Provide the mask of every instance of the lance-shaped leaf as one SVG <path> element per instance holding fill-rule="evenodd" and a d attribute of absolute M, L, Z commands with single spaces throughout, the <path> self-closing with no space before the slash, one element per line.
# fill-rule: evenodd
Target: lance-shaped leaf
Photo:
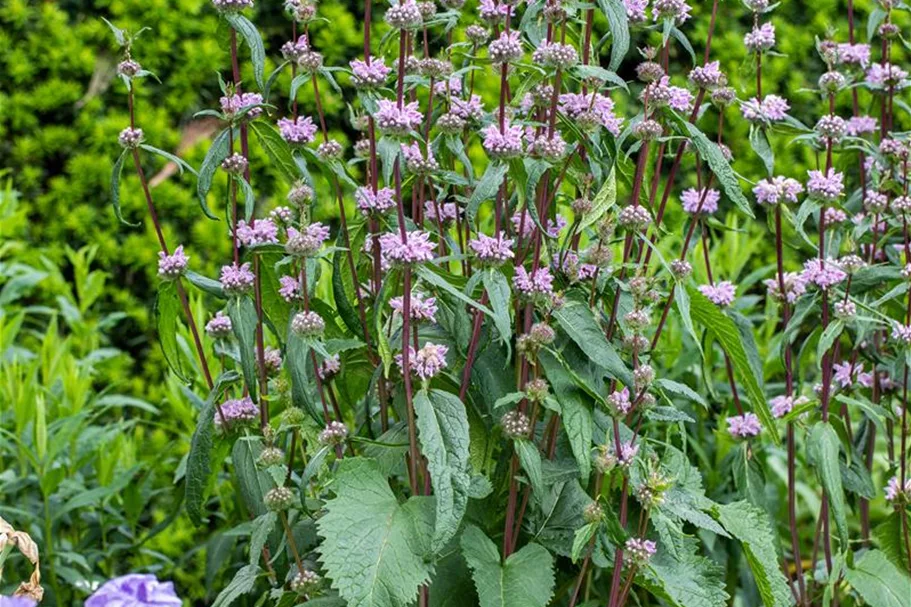
<path fill-rule="evenodd" d="M 180 304 L 176 281 L 163 281 L 159 287 L 156 306 L 159 339 L 164 356 L 173 372 L 180 378 L 185 380 L 180 355 L 177 336 L 179 329 Z"/>
<path fill-rule="evenodd" d="M 500 340 L 507 348 L 507 357 L 511 349 L 512 324 L 510 319 L 511 301 L 511 292 L 509 284 L 505 276 L 499 270 L 491 269 L 483 273 L 484 287 L 487 293 L 492 311 L 492 318 L 495 326 L 500 336 Z"/>
<path fill-rule="evenodd" d="M 502 562 L 496 545 L 476 526 L 468 526 L 463 533 L 461 540 L 462 552 L 472 572 L 481 607 L 544 607 L 550 602 L 554 586 L 553 558 L 547 550 L 538 544 L 528 544 Z"/>
<path fill-rule="evenodd" d="M 765 480 L 762 468 L 754 454 L 747 443 L 743 443 L 731 452 L 732 462 L 732 471 L 736 488 L 744 498 L 755 505 L 762 507 L 765 503 Z"/>
<path fill-rule="evenodd" d="M 595 224 L 616 204 L 617 192 L 615 171 L 612 167 L 601 188 L 592 200 L 592 210 L 584 215 L 578 229 L 582 231 L 588 227 Z"/>
<path fill-rule="evenodd" d="M 470 480 L 468 468 L 469 458 L 469 427 L 465 406 L 457 396 L 440 390 L 422 391 L 416 394 L 413 402 L 422 453 L 426 457 L 436 501 L 436 515 L 432 546 L 434 553 L 439 553 L 458 530 L 467 505 Z"/>
<path fill-rule="evenodd" d="M 253 528 L 251 532 L 249 551 L 249 563 L 252 565 L 257 563 L 263 557 L 262 552 L 267 543 L 269 536 L 278 523 L 278 516 L 276 512 L 269 511 L 257 517 L 253 522 Z"/>
<path fill-rule="evenodd" d="M 198 172 L 197 187 L 197 193 L 200 205 L 205 215 L 211 219 L 218 219 L 208 207 L 207 196 L 211 188 L 213 179 L 222 162 L 229 155 L 229 147 L 230 129 L 226 128 L 217 135 L 208 151 Z"/>
<path fill-rule="evenodd" d="M 774 175 L 774 154 L 767 137 L 766 130 L 756 125 L 750 126 L 749 140 L 752 148 L 760 158 L 764 164 L 769 176 Z"/>
<path fill-rule="evenodd" d="M 224 15 L 225 18 L 243 39 L 250 51 L 256 82 L 261 90 L 265 89 L 264 78 L 265 54 L 263 41 L 255 25 L 242 15 L 238 13 L 229 13 Z"/>
<path fill-rule="evenodd" d="M 361 323 L 357 312 L 349 299 L 349 292 L 354 295 L 354 281 L 358 277 L 352 277 L 349 264 L 345 260 L 347 252 L 344 248 L 344 234 L 340 229 L 336 241 L 336 250 L 332 257 L 332 284 L 333 296 L 337 311 L 343 322 L 354 335 L 364 339 L 364 327 Z"/>
<path fill-rule="evenodd" d="M 226 386 L 240 377 L 235 371 L 226 371 L 217 378 L 214 386 L 200 411 L 197 426 L 192 437 L 187 461 L 186 476 L 185 501 L 187 512 L 193 522 L 198 525 L 204 523 L 203 510 L 203 503 L 205 499 L 205 493 L 212 470 L 211 461 L 213 445 L 214 425 L 217 403 Z"/>
<path fill-rule="evenodd" d="M 476 217 L 479 206 L 484 201 L 495 197 L 509 168 L 508 163 L 496 162 L 492 162 L 488 166 L 485 172 L 478 183 L 475 187 L 469 200 L 466 211 L 466 216 L 469 223 L 472 224 Z"/>
<path fill-rule="evenodd" d="M 716 510 L 716 518 L 728 532 L 740 541 L 764 605 L 768 607 L 789 607 L 791 599 L 788 583 L 781 571 L 775 545 L 777 541 L 764 511 L 748 502 L 741 501 L 725 505 L 719 505 Z"/>
<path fill-rule="evenodd" d="M 680 132 L 690 139 L 702 159 L 706 161 L 728 198 L 746 215 L 751 218 L 755 217 L 750 205 L 743 193 L 738 179 L 719 146 L 710 140 L 693 124 L 674 114 L 674 119 Z"/>
<path fill-rule="evenodd" d="M 539 357 L 545 371 L 547 378 L 562 409 L 562 424 L 567 434 L 573 454 L 579 467 L 579 475 L 583 480 L 587 480 L 591 470 L 591 449 L 593 433 L 593 423 L 591 407 L 585 400 L 581 392 L 577 387 L 573 379 L 560 362 L 547 352 L 542 352 Z"/>
<path fill-rule="evenodd" d="M 234 442 L 231 454 L 232 463 L 240 494 L 248 510 L 255 516 L 260 516 L 266 512 L 263 500 L 264 496 L 275 484 L 268 471 L 257 465 L 257 461 L 263 449 L 263 442 L 258 437 L 242 437 Z"/>
<path fill-rule="evenodd" d="M 415 602 L 419 586 L 428 582 L 432 569 L 428 559 L 430 552 L 430 539 L 433 533 L 433 499 L 424 497 L 413 497 L 400 505 L 376 461 L 360 458 L 345 458 L 339 465 L 335 486 L 337 496 L 326 504 L 326 514 L 316 522 L 318 531 L 324 540 L 319 549 L 320 557 L 333 586 L 351 607 L 407 607 Z"/>
<path fill-rule="evenodd" d="M 848 548 L 849 536 L 847 521 L 847 507 L 845 499 L 839 463 L 839 439 L 832 426 L 826 422 L 820 421 L 813 426 L 810 432 L 808 446 L 810 460 L 816 468 L 820 480 L 828 498 L 831 509 L 842 544 L 843 549 Z"/>
<path fill-rule="evenodd" d="M 612 377 L 617 379 L 627 386 L 632 385 L 632 375 L 623 363 L 613 346 L 608 342 L 604 333 L 596 321 L 591 311 L 587 304 L 577 300 L 567 299 L 564 305 L 554 311 L 554 316 L 564 331 L 590 359 L 605 370 Z"/>
<path fill-rule="evenodd" d="M 255 564 L 248 564 L 238 570 L 231 582 L 221 591 L 212 604 L 212 607 L 228 607 L 242 596 L 251 592 L 254 588 L 259 572 L 259 567 Z"/>
<path fill-rule="evenodd" d="M 526 475 L 534 493 L 539 496 L 543 495 L 544 489 L 541 455 L 536 444 L 528 440 L 522 439 L 518 439 L 514 441 L 514 447 L 520 464 Z"/>
<path fill-rule="evenodd" d="M 625 6 L 621 0 L 599 0 L 599 4 L 607 18 L 612 39 L 611 52 L 611 57 L 609 65 L 610 70 L 615 71 L 620 65 L 627 53 L 630 43 L 630 39 L 628 18 Z"/>
<path fill-rule="evenodd" d="M 185 169 L 194 175 L 197 175 L 197 171 L 185 161 L 177 156 L 164 150 L 145 144 L 141 144 L 139 148 L 162 157 L 171 162 L 177 165 L 178 169 L 182 173 Z"/>
<path fill-rule="evenodd" d="M 256 352 L 255 339 L 257 320 L 257 312 L 252 300 L 248 297 L 234 297 L 229 300 L 227 307 L 228 314 L 232 322 L 234 334 L 239 344 L 242 370 L 252 400 L 256 402 L 258 398 L 256 372 Z"/>
<path fill-rule="evenodd" d="M 112 205 L 116 218 L 125 225 L 132 227 L 137 227 L 140 223 L 132 223 L 125 220 L 122 215 L 120 200 L 120 181 L 125 157 L 129 154 L 129 150 L 124 150 L 115 162 L 113 168 L 111 183 L 111 199 Z"/>
<path fill-rule="evenodd" d="M 775 429 L 775 420 L 771 413 L 761 385 L 754 372 L 738 329 L 733 320 L 723 312 L 694 287 L 688 289 L 690 300 L 690 309 L 693 320 L 701 325 L 719 342 L 729 358 L 739 380 L 746 391 L 755 412 L 761 420 L 765 428 L 771 430 Z M 768 433 L 777 443 L 779 440 L 777 432 L 772 431 Z"/>
<path fill-rule="evenodd" d="M 298 166 L 295 161 L 289 145 L 286 141 L 282 139 L 280 133 L 271 125 L 255 121 L 250 123 L 250 127 L 271 162 L 272 166 L 276 167 L 289 184 L 295 184 L 302 176 Z"/>

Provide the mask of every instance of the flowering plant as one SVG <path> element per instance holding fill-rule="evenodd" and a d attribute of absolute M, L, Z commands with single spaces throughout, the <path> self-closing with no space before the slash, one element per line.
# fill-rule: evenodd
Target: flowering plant
<path fill-rule="evenodd" d="M 134 37 L 112 26 L 124 56 L 118 69 L 127 89 L 130 123 L 121 134 L 112 192 L 119 218 L 119 176 L 127 163 L 137 172 L 160 249 L 158 308 L 162 347 L 175 372 L 204 394 L 183 477 L 187 514 L 199 525 L 215 514 L 210 480 L 229 455 L 239 497 L 248 512 L 249 559 L 215 601 L 222 607 L 254 591 L 280 605 L 324 595 L 355 606 L 441 605 L 453 592 L 485 605 L 577 605 L 590 598 L 613 607 L 657 600 L 669 605 L 715 607 L 737 594 L 768 605 L 815 604 L 820 597 L 878 606 L 911 593 L 907 455 L 907 352 L 911 345 L 909 143 L 895 125 L 908 75 L 897 65 L 898 5 L 885 0 L 868 27 L 882 57 L 857 41 L 851 4 L 847 40 L 820 39 L 822 116 L 812 129 L 792 116 L 792 100 L 763 90 L 762 63 L 777 60 L 773 5 L 763 0 L 743 1 L 753 27 L 744 39 L 756 85 L 738 96 L 711 50 L 720 4 L 715 0 L 700 56 L 684 31 L 694 11 L 684 0 L 603 0 L 598 3 L 481 1 L 477 17 L 458 0 L 364 5 L 364 54 L 345 67 L 326 66 L 311 33 L 324 25 L 309 0 L 288 0 L 289 40 L 280 47 L 281 63 L 267 76 L 265 43 L 251 20 L 253 0 L 212 0 L 225 22 L 232 60 L 218 109 L 203 111 L 223 125 L 199 169 L 147 143 L 133 95 L 144 73 L 134 55 Z M 140 153 L 158 154 L 196 174 L 202 213 L 223 223 L 232 252 L 217 280 L 192 272 L 191 257 L 164 237 Z M 764 221 L 776 246 L 773 265 L 713 263 L 712 248 L 734 256 L 740 224 Z M 726 121 L 743 118 L 767 175 L 738 176 L 724 138 Z M 346 96 L 359 138 L 351 154 L 330 134 L 323 103 L 327 88 Z M 800 176 L 778 175 L 773 142 L 791 138 L 819 157 L 819 168 Z M 267 208 L 252 176 L 254 146 L 288 183 L 283 204 Z M 875 477 L 895 475 L 883 485 L 892 514 L 874 521 Z M 314 199 L 332 200 L 339 217 L 334 226 L 312 220 Z M 644 47 L 629 80 L 622 77 L 634 34 Z M 475 94 L 480 77 L 498 83 L 495 104 Z M 212 205 L 212 182 L 223 176 L 228 198 Z M 204 323 L 191 303 L 192 287 L 212 314 Z M 778 470 L 788 508 L 777 526 Z M 372 41 L 374 9 L 383 10 L 382 40 Z M 276 90 L 285 72 L 291 75 L 287 109 Z M 798 500 L 818 505 L 818 512 L 798 519 Z M 253 82 L 240 78 L 243 54 L 248 52 Z M 303 111 L 297 94 L 312 91 L 312 113 Z M 835 110 L 850 96 L 852 115 L 846 120 Z M 816 537 L 807 542 L 799 528 L 816 523 Z M 191 346 L 180 347 L 180 324 L 187 325 Z M 714 557 L 728 555 L 728 579 Z M 861 100 L 878 114 L 861 114 Z"/>

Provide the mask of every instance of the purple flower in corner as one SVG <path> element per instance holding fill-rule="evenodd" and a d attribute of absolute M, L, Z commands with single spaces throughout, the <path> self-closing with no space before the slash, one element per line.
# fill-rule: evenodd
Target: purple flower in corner
<path fill-rule="evenodd" d="M 239 266 L 235 264 L 223 266 L 220 275 L 220 281 L 224 290 L 231 295 L 242 295 L 252 288 L 255 280 L 255 276 L 251 270 L 249 261 Z"/>
<path fill-rule="evenodd" d="M 317 131 L 317 127 L 309 116 L 307 117 L 299 117 L 293 120 L 288 118 L 284 118 L 278 121 L 278 127 L 282 138 L 292 145 L 304 145 L 313 141 Z"/>
<path fill-rule="evenodd" d="M 739 438 L 750 438 L 759 435 L 762 429 L 761 422 L 755 414 L 751 413 L 744 414 L 727 418 L 728 430 L 732 437 Z"/>
<path fill-rule="evenodd" d="M 411 371 L 423 380 L 428 380 L 438 374 L 441 370 L 447 366 L 445 357 L 448 352 L 448 347 L 444 345 L 439 345 L 428 342 L 420 349 L 415 351 L 413 347 L 409 346 L 409 364 Z M 395 356 L 395 362 L 404 373 L 404 356 L 400 353 Z"/>
<path fill-rule="evenodd" d="M 763 100 L 751 99 L 743 102 L 741 108 L 744 118 L 750 122 L 768 124 L 784 120 L 787 116 L 787 112 L 790 108 L 789 103 L 782 97 L 775 95 L 768 95 Z"/>
<path fill-rule="evenodd" d="M 515 242 L 514 239 L 506 238 L 503 232 L 500 232 L 497 237 L 489 237 L 479 232 L 478 238 L 469 242 L 470 247 L 481 264 L 489 266 L 497 266 L 501 265 L 514 257 L 513 247 Z"/>
<path fill-rule="evenodd" d="M 0 596 L 0 607 L 36 607 L 37 604 L 35 600 L 25 597 L 12 597 Z"/>
<path fill-rule="evenodd" d="M 228 400 L 221 404 L 220 408 L 214 413 L 213 418 L 215 429 L 220 432 L 233 428 L 235 424 L 243 425 L 258 419 L 260 414 L 258 406 L 248 397 Z"/>
<path fill-rule="evenodd" d="M 159 582 L 155 576 L 150 574 L 129 574 L 108 581 L 86 600 L 85 607 L 143 607 L 147 606 L 166 607 L 181 607 L 182 602 L 176 595 L 172 582 Z"/>
<path fill-rule="evenodd" d="M 702 285 L 698 287 L 700 292 L 717 306 L 724 307 L 730 306 L 734 302 L 736 295 L 736 290 L 733 284 L 728 281 L 723 281 L 713 285 Z"/>
<path fill-rule="evenodd" d="M 683 210 L 690 214 L 711 214 L 717 211 L 720 198 L 720 192 L 715 189 L 704 189 L 700 190 L 693 188 L 689 188 L 682 193 L 681 198 Z"/>
<path fill-rule="evenodd" d="M 183 245 L 179 245 L 170 256 L 163 252 L 159 252 L 158 272 L 159 277 L 165 280 L 174 280 L 180 277 L 185 272 L 190 258 L 184 252 Z"/>

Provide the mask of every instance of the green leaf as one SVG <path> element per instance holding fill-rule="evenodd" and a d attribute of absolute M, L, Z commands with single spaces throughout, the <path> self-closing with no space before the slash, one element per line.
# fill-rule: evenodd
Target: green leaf
<path fill-rule="evenodd" d="M 279 294 L 280 282 L 272 261 L 275 255 L 263 256 L 259 267 L 262 308 L 264 316 L 268 321 L 272 330 L 279 342 L 284 343 L 286 336 L 286 332 L 290 319 L 290 309 L 288 305 Z"/>
<path fill-rule="evenodd" d="M 610 376 L 629 386 L 633 384 L 632 376 L 611 344 L 607 341 L 606 337 L 586 303 L 576 300 L 567 299 L 563 306 L 554 311 L 554 316 L 565 332 L 592 361 L 607 371 Z"/>
<path fill-rule="evenodd" d="M 680 527 L 668 523 L 666 518 L 659 515 L 653 521 L 659 531 L 658 550 L 656 554 L 650 561 L 647 570 L 643 572 L 643 584 L 656 595 L 675 607 L 716 607 L 726 605 L 729 597 L 725 591 L 724 570 L 712 560 L 697 554 L 697 540 L 685 535 Z"/>
<path fill-rule="evenodd" d="M 662 378 L 655 381 L 659 389 L 667 393 L 682 397 L 707 409 L 709 405 L 702 396 L 687 385 L 667 379 Z"/>
<path fill-rule="evenodd" d="M 208 151 L 198 172 L 197 187 L 197 193 L 201 208 L 206 216 L 211 219 L 218 220 L 217 216 L 212 213 L 207 204 L 207 195 L 211 188 L 213 179 L 222 162 L 229 155 L 230 128 L 226 128 L 217 135 Z"/>
<path fill-rule="evenodd" d="M 907 607 L 911 594 L 911 578 L 886 558 L 885 554 L 877 550 L 872 550 L 867 552 L 850 567 L 846 570 L 845 577 L 847 581 L 857 592 L 870 607 Z"/>
<path fill-rule="evenodd" d="M 276 484 L 268 472 L 257 465 L 257 461 L 263 449 L 262 441 L 256 437 L 242 437 L 234 442 L 231 454 L 231 458 L 240 494 L 248 510 L 256 517 L 266 512 L 263 500 L 265 494 Z"/>
<path fill-rule="evenodd" d="M 579 474 L 583 482 L 587 481 L 591 470 L 591 451 L 593 432 L 593 421 L 591 407 L 584 400 L 572 377 L 568 374 L 560 362 L 547 352 L 541 352 L 539 358 L 556 397 L 562 408 L 562 425 L 566 432 L 569 439 L 570 446 L 579 468 Z"/>
<path fill-rule="evenodd" d="M 260 90 L 264 89 L 264 79 L 265 51 L 262 39 L 255 25 L 242 15 L 238 13 L 228 13 L 223 16 L 241 36 L 250 50 L 251 58 L 253 65 L 255 78 Z"/>
<path fill-rule="evenodd" d="M 904 543 L 904 534 L 902 526 L 901 516 L 905 516 L 906 524 L 911 526 L 911 517 L 907 513 L 891 512 L 885 520 L 874 528 L 873 535 L 879 548 L 888 558 L 894 564 L 902 571 L 907 571 L 909 567 L 909 556 Z"/>
<path fill-rule="evenodd" d="M 435 529 L 431 545 L 434 553 L 440 553 L 457 531 L 467 506 L 470 479 L 468 465 L 469 426 L 465 406 L 457 396 L 440 390 L 432 390 L 429 394 L 422 390 L 417 393 L 413 401 L 419 438 L 422 452 L 426 458 L 436 501 Z"/>
<path fill-rule="evenodd" d="M 780 442 L 777 432 L 772 431 L 775 427 L 775 420 L 771 413 L 762 388 L 749 361 L 739 330 L 731 319 L 694 287 L 688 288 L 691 304 L 691 313 L 694 320 L 702 325 L 722 346 L 729 358 L 740 382 L 745 388 L 754 410 L 776 443 Z"/>
<path fill-rule="evenodd" d="M 289 102 L 288 100 L 289 109 L 293 106 L 294 102 L 297 98 L 297 93 L 300 87 L 311 81 L 312 76 L 309 72 L 305 72 L 294 77 L 291 83 L 289 91 Z"/>
<path fill-rule="evenodd" d="M 774 153 L 769 143 L 765 129 L 751 124 L 749 136 L 750 145 L 754 151 L 759 156 L 763 163 L 769 176 L 772 176 L 774 172 Z"/>
<path fill-rule="evenodd" d="M 301 336 L 289 330 L 286 345 L 286 356 L 285 365 L 288 369 L 291 382 L 291 392 L 292 402 L 295 406 L 300 407 L 309 412 L 313 418 L 322 422 L 324 418 L 321 398 L 315 393 L 314 382 L 312 375 L 313 369 L 311 353 L 311 344 Z"/>
<path fill-rule="evenodd" d="M 277 512 L 269 511 L 254 519 L 252 527 L 249 550 L 249 564 L 254 565 L 262 558 L 262 551 L 266 544 L 271 533 L 278 522 Z"/>
<path fill-rule="evenodd" d="M 121 223 L 130 227 L 136 227 L 140 225 L 139 223 L 132 223 L 127 221 L 123 218 L 120 203 L 120 179 L 122 172 L 124 159 L 130 152 L 125 149 L 114 163 L 111 181 L 111 200 L 115 216 Z"/>
<path fill-rule="evenodd" d="M 532 510 L 529 515 L 527 528 L 534 541 L 544 546 L 553 554 L 567 557 L 571 556 L 575 531 L 586 523 L 583 514 L 586 507 L 592 503 L 592 499 L 581 486 L 576 472 L 567 480 L 546 487 L 543 494 L 536 494 L 536 501 L 541 508 Z M 552 460 L 545 460 L 549 465 Z"/>
<path fill-rule="evenodd" d="M 732 469 L 735 486 L 742 496 L 756 506 L 763 507 L 765 503 L 764 478 L 761 467 L 756 457 L 745 443 L 733 452 L 733 460 Z"/>
<path fill-rule="evenodd" d="M 363 338 L 363 329 L 357 312 L 349 299 L 346 286 L 345 276 L 350 276 L 350 272 L 345 262 L 346 251 L 342 250 L 344 242 L 344 236 L 340 229 L 335 245 L 340 249 L 333 254 L 332 265 L 333 263 L 332 282 L 333 297 L 339 315 L 344 323 L 353 334 Z"/>
<path fill-rule="evenodd" d="M 628 92 L 628 87 L 626 82 L 618 75 L 614 72 L 595 65 L 580 65 L 575 66 L 572 70 L 575 76 L 581 79 L 586 79 L 591 78 L 596 79 L 619 86 Z"/>
<path fill-rule="evenodd" d="M 627 53 L 630 45 L 630 39 L 628 19 L 627 13 L 624 4 L 619 0 L 599 0 L 599 4 L 607 18 L 612 38 L 611 57 L 609 64 L 609 69 L 615 71 L 619 67 Z"/>
<path fill-rule="evenodd" d="M 679 313 L 686 332 L 690 335 L 698 350 L 700 355 L 704 357 L 704 353 L 702 349 L 702 343 L 700 339 L 696 334 L 691 313 L 691 305 L 689 295 L 686 286 L 681 282 L 676 282 L 674 288 L 674 301 Z"/>
<path fill-rule="evenodd" d="M 301 178 L 301 173 L 297 164 L 294 160 L 289 144 L 281 136 L 276 128 L 266 123 L 253 121 L 249 126 L 257 138 L 261 146 L 271 161 L 271 165 L 277 168 L 288 184 L 294 185 Z"/>
<path fill-rule="evenodd" d="M 592 201 L 592 210 L 584 215 L 579 227 L 579 231 L 583 230 L 599 221 L 616 204 L 617 192 L 615 172 L 614 168 L 612 167 L 601 188 Z"/>
<path fill-rule="evenodd" d="M 464 303 L 481 311 L 489 316 L 493 317 L 493 313 L 488 307 L 483 305 L 466 295 L 441 276 L 429 268 L 424 266 L 418 266 L 416 270 L 417 275 L 423 280 L 443 290 L 452 295 Z"/>
<path fill-rule="evenodd" d="M 497 399 L 494 404 L 494 409 L 513 405 L 523 400 L 526 396 L 524 392 L 511 392 Z"/>
<path fill-rule="evenodd" d="M 480 180 L 474 189 L 467 205 L 466 216 L 469 224 L 473 224 L 477 215 L 478 208 L 483 201 L 494 198 L 498 191 L 509 168 L 507 163 L 493 161 L 489 164 Z"/>
<path fill-rule="evenodd" d="M 102 21 L 107 25 L 112 32 L 119 46 L 125 46 L 127 39 L 125 30 L 117 27 L 115 25 L 105 18 L 101 17 Z"/>
<path fill-rule="evenodd" d="M 842 549 L 847 549 L 850 541 L 847 520 L 847 511 L 839 464 L 839 439 L 832 426 L 825 422 L 819 421 L 811 429 L 808 442 L 809 458 L 815 467 L 821 483 L 828 496 L 830 506 L 842 544 Z"/>
<path fill-rule="evenodd" d="M 516 188 L 516 193 L 518 200 L 517 208 L 521 207 L 528 211 L 531 218 L 542 233 L 547 233 L 538 214 L 536 203 L 536 189 L 541 178 L 552 165 L 546 161 L 538 159 L 515 159 L 509 162 L 509 173 L 508 177 L 513 183 L 525 185 Z"/>
<path fill-rule="evenodd" d="M 867 28 L 867 36 L 868 40 L 873 40 L 877 30 L 889 14 L 883 8 L 876 6 L 870 13 L 868 17 Z"/>
<path fill-rule="evenodd" d="M 173 281 L 164 281 L 159 284 L 156 307 L 158 322 L 158 335 L 162 350 L 170 368 L 177 376 L 186 381 L 181 362 L 180 351 L 177 338 L 179 330 L 179 316 L 181 312 L 181 306 L 177 289 L 177 283 Z"/>
<path fill-rule="evenodd" d="M 875 424 L 879 431 L 885 434 L 887 432 L 884 420 L 889 419 L 893 417 L 889 411 L 882 406 L 871 402 L 865 397 L 858 393 L 854 398 L 843 394 L 839 394 L 834 397 L 836 401 L 850 406 L 854 406 L 860 409 L 868 419 L 869 419 Z"/>
<path fill-rule="evenodd" d="M 578 562 L 587 548 L 591 540 L 599 528 L 599 523 L 588 523 L 575 531 L 571 554 L 571 558 L 574 563 Z"/>
<path fill-rule="evenodd" d="M 398 140 L 388 137 L 382 137 L 377 143 L 377 153 L 380 157 L 382 164 L 383 178 L 386 183 L 390 183 L 396 162 L 397 162 L 401 153 L 401 146 Z"/>
<path fill-rule="evenodd" d="M 418 588 L 429 580 L 432 569 L 429 561 L 430 539 L 433 533 L 433 502 L 431 498 L 417 496 L 409 498 L 403 505 L 399 504 L 378 464 L 372 460 L 355 457 L 340 461 L 335 485 L 336 497 L 325 504 L 326 514 L 316 522 L 318 531 L 324 540 L 319 549 L 328 577 L 350 607 L 407 607 L 415 601 Z"/>
<path fill-rule="evenodd" d="M 216 414 L 216 404 L 227 385 L 239 379 L 239 375 L 233 371 L 226 371 L 217 378 L 214 385 L 199 414 L 196 428 L 191 439 L 190 448 L 187 459 L 185 497 L 185 501 L 187 512 L 192 522 L 199 525 L 205 522 L 203 514 L 203 505 L 208 482 L 213 469 L 211 460 L 214 441 L 214 418 Z"/>
<path fill-rule="evenodd" d="M 310 459 L 307 463 L 301 476 L 301 484 L 302 488 L 307 486 L 308 483 L 317 476 L 325 461 L 329 453 L 335 450 L 329 445 L 324 446 L 314 455 Z"/>
<path fill-rule="evenodd" d="M 147 144 L 141 144 L 139 148 L 162 157 L 171 162 L 177 165 L 178 168 L 181 173 L 186 170 L 195 175 L 197 174 L 194 168 L 182 159 L 175 155 Z"/>
<path fill-rule="evenodd" d="M 876 498 L 877 493 L 870 473 L 867 469 L 860 453 L 856 453 L 849 465 L 843 461 L 839 461 L 839 465 L 844 491 L 853 493 L 868 500 L 872 500 Z"/>
<path fill-rule="evenodd" d="M 517 439 L 513 441 L 516 453 L 522 468 L 525 472 L 534 493 L 539 496 L 543 495 L 544 491 L 541 456 L 537 447 L 533 442 L 523 439 Z"/>
<path fill-rule="evenodd" d="M 96 487 L 78 493 L 67 501 L 64 505 L 54 510 L 53 518 L 56 519 L 64 516 L 70 512 L 92 506 L 102 505 L 105 500 L 122 493 L 133 480 L 139 471 L 139 467 L 135 466 L 116 475 L 115 479 L 109 485 Z"/>
<path fill-rule="evenodd" d="M 185 272 L 184 277 L 193 285 L 202 291 L 221 299 L 225 299 L 225 295 L 224 290 L 220 282 L 189 270 Z"/>
<path fill-rule="evenodd" d="M 231 175 L 230 178 L 239 188 L 243 197 L 243 219 L 248 222 L 251 220 L 255 207 L 255 195 L 251 186 L 244 176 L 240 175 Z"/>
<path fill-rule="evenodd" d="M 259 572 L 259 567 L 255 564 L 248 564 L 240 569 L 235 575 L 231 582 L 219 593 L 211 607 L 228 607 L 236 601 L 240 597 L 251 592 L 254 588 Z"/>
<path fill-rule="evenodd" d="M 550 602 L 555 584 L 553 568 L 553 560 L 549 552 L 539 544 L 528 544 L 501 563 L 499 551 L 494 543 L 476 526 L 468 526 L 462 534 L 461 542 L 462 552 L 472 571 L 481 607 L 544 607 Z"/>
<path fill-rule="evenodd" d="M 505 276 L 498 270 L 492 268 L 483 273 L 483 283 L 489 299 L 492 310 L 492 319 L 502 342 L 507 348 L 507 358 L 509 358 L 511 349 L 512 325 L 510 316 L 511 304 L 511 292 L 509 284 Z"/>
<path fill-rule="evenodd" d="M 679 422 L 694 423 L 696 420 L 686 413 L 671 406 L 654 406 L 645 412 L 646 417 L 651 420 L 661 422 Z"/>
<path fill-rule="evenodd" d="M 829 351 L 844 329 L 844 320 L 838 319 L 829 324 L 823 332 L 817 345 L 817 366 L 821 367 L 824 356 Z"/>
<path fill-rule="evenodd" d="M 258 401 L 256 370 L 256 351 L 255 340 L 257 320 L 257 313 L 253 301 L 248 297 L 233 297 L 228 302 L 227 311 L 232 322 L 234 334 L 239 344 L 241 363 L 245 382 L 249 390 L 249 396 L 254 402 Z"/>
<path fill-rule="evenodd" d="M 750 204 L 744 196 L 737 177 L 717 144 L 711 141 L 693 124 L 674 114 L 674 120 L 682 133 L 690 138 L 701 158 L 705 160 L 716 177 L 727 197 L 746 215 L 751 218 L 755 217 Z"/>
<path fill-rule="evenodd" d="M 696 64 L 696 57 L 694 49 L 685 34 L 678 28 L 675 26 L 670 29 L 670 35 L 676 39 L 687 52 L 689 54 L 692 64 Z"/>
<path fill-rule="evenodd" d="M 777 538 L 774 534 L 765 512 L 761 509 L 747 502 L 742 501 L 730 504 L 720 505 L 716 508 L 717 519 L 728 532 L 740 541 L 764 605 L 768 607 L 789 607 L 791 603 L 791 595 L 786 578 L 781 570 L 776 549 Z"/>

